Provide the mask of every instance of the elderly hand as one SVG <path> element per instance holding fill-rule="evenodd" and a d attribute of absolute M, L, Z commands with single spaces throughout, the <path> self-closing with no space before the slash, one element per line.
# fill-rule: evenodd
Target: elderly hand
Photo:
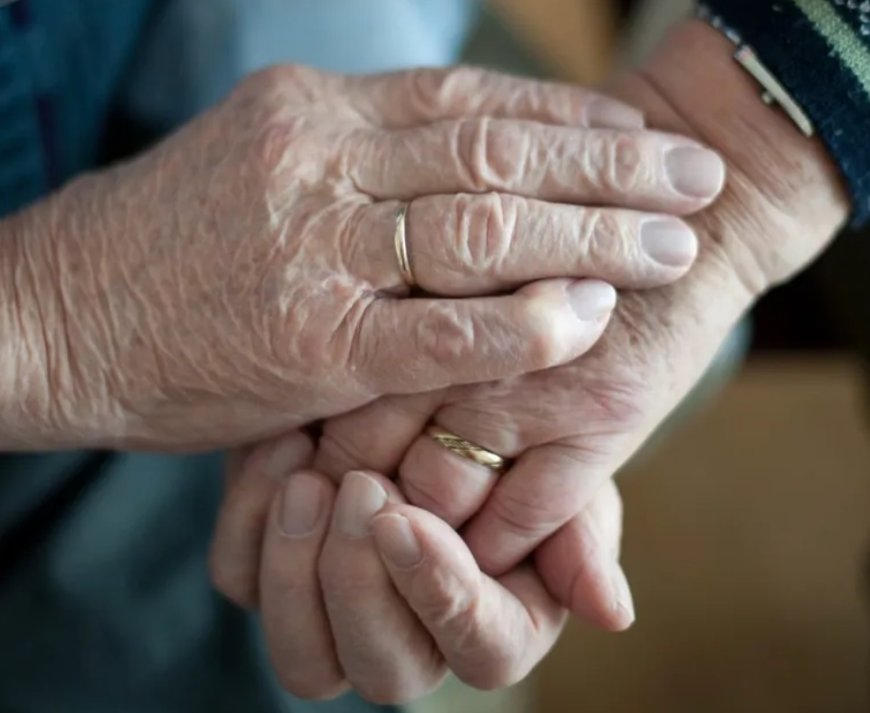
<path fill-rule="evenodd" d="M 682 24 L 643 74 L 631 75 L 622 85 L 623 95 L 646 109 L 651 122 L 660 127 L 692 131 L 705 136 L 728 160 L 731 183 L 718 203 L 692 222 L 702 242 L 698 262 L 689 276 L 673 287 L 624 295 L 606 335 L 591 354 L 568 366 L 499 383 L 454 389 L 408 398 L 389 398 L 327 423 L 315 467 L 336 477 L 356 466 L 401 474 L 399 485 L 410 501 L 458 527 L 483 570 L 498 577 L 534 551 L 538 568 L 551 593 L 569 608 L 577 594 L 573 579 L 579 568 L 570 558 L 566 531 L 558 532 L 617 470 L 698 379 L 735 322 L 762 292 L 804 267 L 826 245 L 847 213 L 847 202 L 834 167 L 819 144 L 803 138 L 785 118 L 759 101 L 756 89 L 729 58 L 732 48 L 719 34 L 697 22 Z M 511 469 L 498 479 L 493 472 L 443 448 L 422 432 L 429 420 L 475 444 L 515 460 Z M 614 583 L 622 573 L 613 571 Z"/>
<path fill-rule="evenodd" d="M 249 78 L 228 100 L 140 159 L 77 181 L 52 199 L 12 220 L 0 266 L 3 287 L 16 293 L 0 303 L 0 327 L 15 368 L 5 368 L 0 384 L 0 428 L 6 448 L 97 445 L 199 449 L 247 442 L 363 405 L 378 397 L 514 376 L 570 361 L 586 351 L 602 332 L 615 300 L 611 286 L 640 287 L 670 283 L 684 274 L 696 255 L 696 239 L 682 221 L 653 212 L 689 212 L 708 204 L 722 185 L 722 162 L 691 140 L 640 130 L 641 114 L 616 101 L 578 90 L 463 69 L 353 78 L 282 66 Z M 394 245 L 395 213 L 407 201 L 407 239 L 414 276 L 427 296 L 408 300 Z"/>
<path fill-rule="evenodd" d="M 310 444 L 298 434 L 261 446 L 230 464 L 227 495 L 215 539 L 215 563 L 244 559 L 239 546 L 247 542 L 247 571 L 218 573 L 221 590 L 235 597 L 254 580 L 260 591 L 244 594 L 246 604 L 259 606 L 271 658 L 279 679 L 289 692 L 304 698 L 331 698 L 351 687 L 366 698 L 379 703 L 400 703 L 419 698 L 438 685 L 448 669 L 470 685 L 487 689 L 509 685 L 523 678 L 553 645 L 567 616 L 530 566 L 521 567 L 496 580 L 483 574 L 459 536 L 445 523 L 429 513 L 407 505 L 393 482 L 372 473 L 350 473 L 336 487 L 330 479 L 311 470 L 286 475 L 310 455 Z M 615 487 L 609 481 L 572 524 L 572 556 L 583 569 L 578 585 L 590 621 L 615 630 L 631 623 L 625 611 L 611 609 L 609 593 L 600 588 L 601 570 L 609 570 L 618 557 L 622 509 Z M 254 512 L 268 512 L 264 532 L 250 527 Z"/>

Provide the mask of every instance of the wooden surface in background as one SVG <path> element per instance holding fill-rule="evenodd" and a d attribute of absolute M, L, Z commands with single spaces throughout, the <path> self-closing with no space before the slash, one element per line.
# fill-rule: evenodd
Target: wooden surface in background
<path fill-rule="evenodd" d="M 609 0 L 491 0 L 490 4 L 552 74 L 566 80 L 592 85 L 603 80 L 611 70 L 616 42 L 616 13 L 614 3 Z"/>
<path fill-rule="evenodd" d="M 638 625 L 627 635 L 612 636 L 573 626 L 538 675 L 536 713 L 741 713 L 745 711 L 771 713 L 865 713 L 869 710 L 868 623 L 867 559 L 870 547 L 870 420 L 862 410 L 865 387 L 855 366 L 847 361 L 779 361 L 752 365 L 712 404 L 621 478 L 626 504 L 625 565 L 637 597 Z"/>

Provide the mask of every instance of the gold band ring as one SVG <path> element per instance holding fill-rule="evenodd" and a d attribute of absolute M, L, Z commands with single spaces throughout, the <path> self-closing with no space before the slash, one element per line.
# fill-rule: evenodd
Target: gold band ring
<path fill-rule="evenodd" d="M 417 285 L 411 266 L 407 242 L 406 220 L 408 209 L 408 203 L 402 203 L 397 209 L 395 213 L 395 227 L 394 240 L 396 255 L 401 276 L 403 280 L 410 289 Z"/>
<path fill-rule="evenodd" d="M 505 471 L 507 464 L 507 460 L 501 456 L 456 435 L 436 425 L 430 425 L 427 430 L 427 434 L 435 441 L 442 446 L 461 457 L 497 472 Z"/>

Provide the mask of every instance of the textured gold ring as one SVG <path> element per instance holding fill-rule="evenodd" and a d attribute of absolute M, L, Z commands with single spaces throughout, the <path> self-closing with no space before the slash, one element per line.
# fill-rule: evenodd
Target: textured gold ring
<path fill-rule="evenodd" d="M 409 255 L 407 240 L 406 220 L 409 205 L 403 202 L 397 209 L 395 213 L 395 223 L 394 244 L 400 273 L 403 280 L 409 288 L 414 288 L 417 284 L 411 266 Z"/>
<path fill-rule="evenodd" d="M 503 472 L 507 466 L 507 460 L 501 456 L 456 435 L 436 425 L 430 425 L 427 430 L 427 434 L 435 441 L 442 446 L 461 457 L 497 472 Z"/>

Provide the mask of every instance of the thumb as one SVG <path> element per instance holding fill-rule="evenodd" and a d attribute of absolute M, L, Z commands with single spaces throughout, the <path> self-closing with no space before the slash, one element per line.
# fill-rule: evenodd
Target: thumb
<path fill-rule="evenodd" d="M 524 678 L 553 646 L 565 620 L 564 610 L 550 597 L 539 578 L 528 568 L 519 568 L 498 582 L 481 572 L 471 553 L 454 530 L 430 513 L 410 506 L 394 506 L 375 518 L 372 524 L 374 539 L 395 586 L 432 636 L 452 671 L 466 683 L 484 690 L 509 686 Z"/>

